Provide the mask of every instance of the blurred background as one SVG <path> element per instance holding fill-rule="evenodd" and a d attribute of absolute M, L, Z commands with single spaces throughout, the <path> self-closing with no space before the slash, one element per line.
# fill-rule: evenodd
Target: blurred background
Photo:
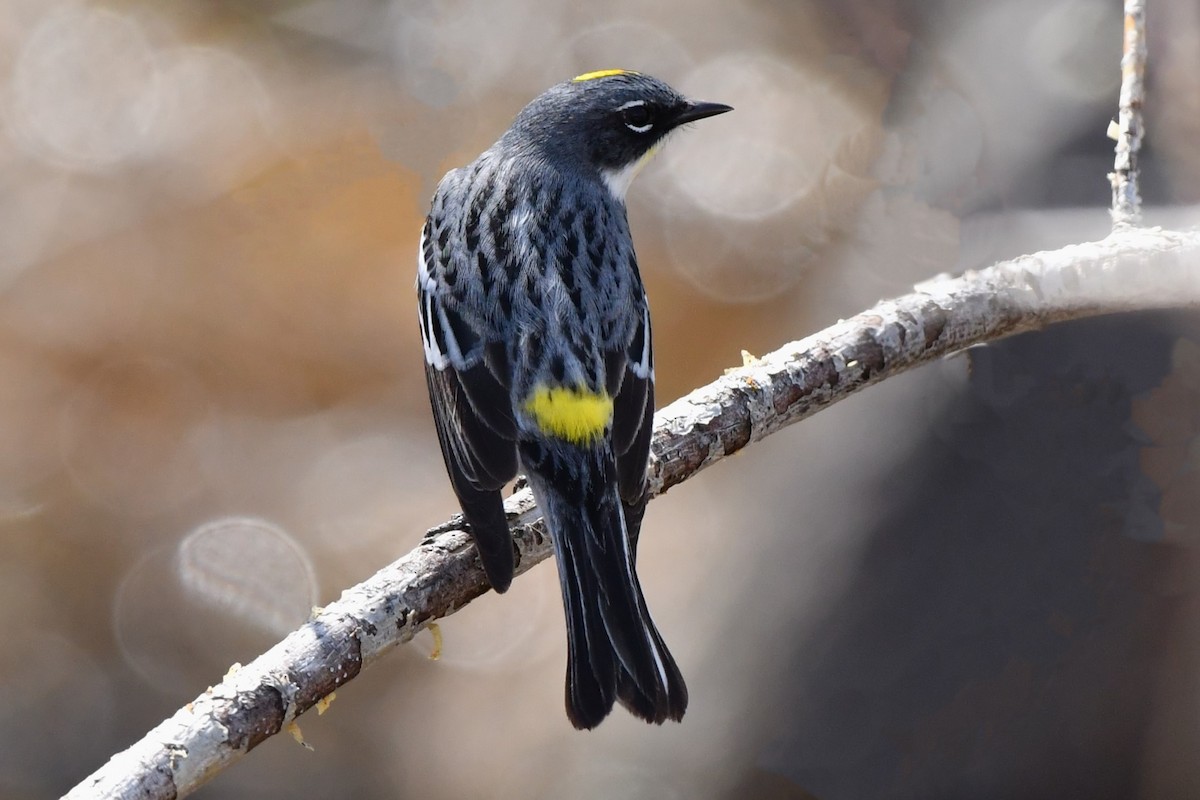
<path fill-rule="evenodd" d="M 619 66 L 653 73 L 695 97 L 737 107 L 676 136 L 630 193 L 630 219 L 654 310 L 660 405 L 718 376 L 724 368 L 808 334 L 933 275 L 1105 235 L 1121 32 L 1120 0 L 844 0 L 564 3 L 528 0 L 3 1 L 0 28 L 0 797 L 41 798 L 60 794 L 241 662 L 249 661 L 345 588 L 402 554 L 455 510 L 427 409 L 412 289 L 418 232 L 436 181 L 492 143 L 524 103 L 549 85 L 587 70 Z M 639 567 L 655 617 L 690 683 L 692 702 L 684 724 L 652 729 L 618 712 L 593 734 L 573 732 L 562 709 L 565 650 L 556 578 L 549 564 L 444 622 L 444 657 L 430 662 L 428 640 L 401 649 L 343 689 L 327 715 L 300 720 L 312 753 L 280 735 L 203 789 L 199 797 L 1179 798 L 1200 792 L 1200 484 L 1200 326 L 1190 313 L 1094 319 L 972 351 L 880 385 L 711 469 L 650 505 Z M 1193 0 L 1150 0 L 1149 129 L 1142 181 L 1152 224 L 1194 225 L 1200 183 L 1200 12 Z"/>

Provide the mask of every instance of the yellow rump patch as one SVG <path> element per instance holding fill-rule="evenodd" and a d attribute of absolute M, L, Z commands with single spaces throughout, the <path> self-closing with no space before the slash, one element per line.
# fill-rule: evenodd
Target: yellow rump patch
<path fill-rule="evenodd" d="M 540 431 L 545 434 L 563 439 L 573 444 L 584 444 L 594 440 L 602 435 L 610 423 L 613 415 L 613 399 L 605 392 L 595 393 L 583 388 L 547 387 L 543 386 L 534 390 L 523 403 L 523 410 L 530 415 Z"/>
<path fill-rule="evenodd" d="M 620 69 L 606 69 L 589 72 L 579 75 L 572 79 L 573 82 L 583 82 L 607 77 L 630 74 L 633 75 L 641 74 L 630 70 Z"/>

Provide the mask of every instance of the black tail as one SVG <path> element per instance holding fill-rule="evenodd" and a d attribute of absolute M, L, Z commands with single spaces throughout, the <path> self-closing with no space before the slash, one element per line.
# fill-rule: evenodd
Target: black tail
<path fill-rule="evenodd" d="M 525 442 L 519 447 L 522 463 L 547 522 L 555 547 L 565 609 L 568 644 L 566 703 L 569 719 L 579 729 L 595 728 L 608 714 L 617 700 L 638 717 L 659 725 L 668 719 L 680 721 L 687 707 L 687 691 L 682 676 L 649 615 L 634 567 L 634 555 L 617 490 L 615 462 L 607 443 L 583 449 L 562 443 Z"/>

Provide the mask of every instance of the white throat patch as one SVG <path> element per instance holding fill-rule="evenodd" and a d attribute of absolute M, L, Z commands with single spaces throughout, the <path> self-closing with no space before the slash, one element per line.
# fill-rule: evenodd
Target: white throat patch
<path fill-rule="evenodd" d="M 615 199 L 624 202 L 626 194 L 631 184 L 643 168 L 653 157 L 661 147 L 662 139 L 654 145 L 641 157 L 633 163 L 617 169 L 601 169 L 601 177 Z"/>

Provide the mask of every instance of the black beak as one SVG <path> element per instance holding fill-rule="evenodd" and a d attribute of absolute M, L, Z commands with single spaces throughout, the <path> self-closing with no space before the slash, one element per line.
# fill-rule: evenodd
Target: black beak
<path fill-rule="evenodd" d="M 724 104 L 705 102 L 689 102 L 676 116 L 673 122 L 674 125 L 680 125 L 731 111 L 732 107 Z"/>

